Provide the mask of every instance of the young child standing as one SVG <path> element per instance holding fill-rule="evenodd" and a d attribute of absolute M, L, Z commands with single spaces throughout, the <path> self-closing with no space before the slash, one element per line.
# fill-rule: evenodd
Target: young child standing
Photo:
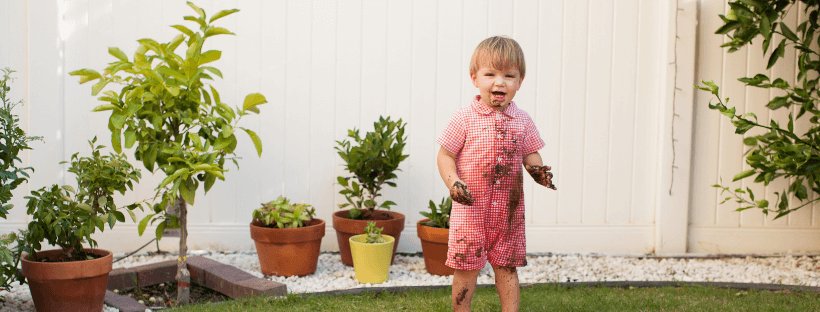
<path fill-rule="evenodd" d="M 520 297 L 517 267 L 526 266 L 522 164 L 538 184 L 553 189 L 551 167 L 543 165 L 539 151 L 544 144 L 531 118 L 512 101 L 525 76 L 525 65 L 523 52 L 515 40 L 504 37 L 490 37 L 481 42 L 474 51 L 470 64 L 470 78 L 479 92 L 471 104 L 456 111 L 438 140 L 441 147 L 437 157 L 438 170 L 454 202 L 451 212 L 447 259 L 446 265 L 455 269 L 452 288 L 452 302 L 454 311 L 469 311 L 479 271 L 488 261 L 493 267 L 496 285 L 503 311 L 518 311 Z"/>

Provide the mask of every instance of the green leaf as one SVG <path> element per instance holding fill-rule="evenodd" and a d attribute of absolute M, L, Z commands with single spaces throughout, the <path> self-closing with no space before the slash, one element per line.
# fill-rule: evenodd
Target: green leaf
<path fill-rule="evenodd" d="M 769 69 L 777 62 L 778 58 L 782 57 L 784 55 L 785 51 L 785 40 L 781 40 L 778 46 L 771 54 L 767 63 L 767 69 Z"/>
<path fill-rule="evenodd" d="M 97 79 L 101 78 L 102 77 L 99 72 L 89 69 L 79 69 L 81 70 L 77 70 L 70 72 L 69 71 L 69 75 L 74 76 L 79 76 L 80 78 L 80 84 Z"/>
<path fill-rule="evenodd" d="M 734 176 L 732 182 L 737 181 L 750 176 L 754 174 L 757 171 L 754 169 L 751 169 L 747 170 L 737 174 Z"/>
<path fill-rule="evenodd" d="M 124 132 L 125 140 L 125 147 L 126 149 L 130 149 L 135 144 L 136 140 L 136 132 L 132 129 L 128 129 Z"/>
<path fill-rule="evenodd" d="M 163 238 L 163 233 L 167 225 L 167 221 L 162 221 L 164 222 L 159 223 L 155 231 L 155 236 L 157 240 L 161 240 L 162 236 Z"/>
<path fill-rule="evenodd" d="M 189 37 L 191 37 L 195 36 L 195 33 L 193 31 L 186 27 L 182 25 L 172 25 L 171 27 L 176 29 L 184 34 Z"/>
<path fill-rule="evenodd" d="M 110 124 L 112 128 L 111 130 L 117 130 L 122 129 L 126 121 L 126 116 L 118 112 L 113 112 L 110 117 L 109 120 Z"/>
<path fill-rule="evenodd" d="M 212 23 L 217 20 L 221 18 L 237 12 L 240 11 L 237 9 L 232 9 L 228 10 L 224 10 L 217 12 L 214 16 L 210 18 L 209 23 Z"/>
<path fill-rule="evenodd" d="M 208 63 L 219 60 L 221 57 L 221 51 L 217 50 L 210 50 L 203 52 L 200 56 L 199 63 L 200 65 Z"/>
<path fill-rule="evenodd" d="M 799 38 L 797 36 L 785 23 L 781 22 L 780 23 L 780 28 L 784 36 L 785 37 L 790 40 L 794 42 L 799 42 Z"/>
<path fill-rule="evenodd" d="M 138 232 L 139 236 L 142 236 L 149 222 L 154 216 L 154 214 L 150 214 L 146 216 L 139 222 L 138 227 Z"/>
<path fill-rule="evenodd" d="M 197 6 L 193 3 L 189 1 L 187 1 L 187 5 L 193 9 L 199 16 L 202 20 L 203 19 L 207 16 L 206 15 L 203 9 Z"/>
<path fill-rule="evenodd" d="M 117 154 L 122 153 L 121 142 L 122 138 L 120 129 L 116 129 L 111 131 L 111 139 L 112 147 Z"/>
<path fill-rule="evenodd" d="M 217 35 L 236 35 L 227 29 L 222 27 L 210 27 L 205 31 L 204 38 L 206 38 Z"/>
<path fill-rule="evenodd" d="M 195 193 L 196 189 L 192 189 L 187 181 L 191 180 L 189 179 L 184 182 L 180 184 L 179 190 L 180 194 L 185 201 L 187 203 L 193 205 L 194 203 L 195 197 Z"/>
<path fill-rule="evenodd" d="M 258 107 L 257 109 L 256 106 L 261 105 L 267 103 L 266 97 L 260 93 L 253 93 L 247 95 L 244 100 L 243 106 L 243 110 L 247 111 L 251 111 L 257 113 L 259 113 Z"/>
<path fill-rule="evenodd" d="M 242 130 L 246 132 L 252 141 L 257 152 L 258 156 L 262 157 L 261 156 L 262 152 L 262 144 L 260 139 L 257 134 L 253 131 L 249 129 L 245 128 L 241 128 Z"/>
<path fill-rule="evenodd" d="M 128 62 L 128 58 L 125 53 L 118 48 L 116 47 L 109 47 L 108 49 L 108 53 L 121 61 L 126 62 Z"/>
<path fill-rule="evenodd" d="M 96 83 L 92 86 L 92 95 L 96 96 L 109 82 L 109 80 L 107 79 L 102 79 Z"/>
<path fill-rule="evenodd" d="M 93 109 L 92 108 L 92 112 L 97 112 L 111 110 L 119 109 L 118 107 L 112 104 L 104 104 L 97 106 Z"/>

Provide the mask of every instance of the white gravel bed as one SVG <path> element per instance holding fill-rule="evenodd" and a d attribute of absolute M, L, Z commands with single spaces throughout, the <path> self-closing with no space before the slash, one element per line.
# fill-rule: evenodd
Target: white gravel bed
<path fill-rule="evenodd" d="M 670 258 L 568 254 L 527 255 L 529 265 L 518 270 L 521 283 L 589 282 L 600 281 L 666 281 L 754 283 L 810 286 L 820 287 L 820 255 L 792 255 L 765 257 L 687 258 Z M 304 277 L 266 277 L 271 280 L 286 284 L 289 293 L 308 293 L 368 287 L 418 286 L 425 285 L 450 285 L 453 277 L 431 276 L 425 271 L 423 258 L 419 255 L 397 255 L 391 268 L 388 281 L 382 284 L 360 284 L 355 280 L 353 268 L 342 265 L 339 253 L 321 253 L 316 274 Z M 240 268 L 258 277 L 262 277 L 255 252 L 220 252 L 192 251 L 190 255 L 200 255 Z M 17 286 L 8 291 L 0 291 L 0 296 L 6 300 L 0 303 L 0 311 L 34 311 L 27 285 Z M 142 254 L 132 256 L 114 264 L 115 268 L 128 267 L 174 259 L 175 255 L 153 255 Z M 480 272 L 478 284 L 494 284 L 492 268 L 488 266 Z"/>

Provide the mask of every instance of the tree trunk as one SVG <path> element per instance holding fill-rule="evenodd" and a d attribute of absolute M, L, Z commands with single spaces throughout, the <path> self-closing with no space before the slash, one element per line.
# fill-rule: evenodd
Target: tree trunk
<path fill-rule="evenodd" d="M 180 229 L 179 246 L 178 267 L 176 276 L 177 284 L 177 304 L 181 305 L 190 303 L 190 281 L 191 283 L 190 273 L 187 267 L 187 205 L 181 196 L 177 198 L 178 209 L 178 217 Z"/>

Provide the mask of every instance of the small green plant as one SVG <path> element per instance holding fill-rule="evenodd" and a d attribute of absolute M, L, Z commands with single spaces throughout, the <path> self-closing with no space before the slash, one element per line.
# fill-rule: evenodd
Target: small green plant
<path fill-rule="evenodd" d="M 25 197 L 27 201 L 27 212 L 32 218 L 23 234 L 24 245 L 22 250 L 29 253 L 32 261 L 39 261 L 37 252 L 41 250 L 43 241 L 62 248 L 64 260 L 71 261 L 88 259 L 92 256 L 84 252 L 82 244 L 86 243 L 91 247 L 96 247 L 96 242 L 91 236 L 98 230 L 102 232 L 107 224 L 110 229 L 118 222 L 125 222 L 125 215 L 122 210 L 129 214 L 132 221 L 137 221 L 133 210 L 141 207 L 140 203 L 133 203 L 121 208 L 117 207 L 113 197 L 115 193 L 123 194 L 128 190 L 132 190 L 134 183 L 138 182 L 141 176 L 139 170 L 132 167 L 123 154 L 102 155 L 101 150 L 104 146 L 96 145 L 96 137 L 89 142 L 92 152 L 90 157 L 80 156 L 76 153 L 72 155 L 68 171 L 76 176 L 77 187 L 54 185 L 32 191 L 30 195 Z"/>
<path fill-rule="evenodd" d="M 372 222 L 368 222 L 365 228 L 366 240 L 365 242 L 369 244 L 378 243 L 384 243 L 385 241 L 382 235 L 383 228 L 376 227 L 376 223 L 371 221 Z"/>
<path fill-rule="evenodd" d="M 429 212 L 421 211 L 420 214 L 430 220 L 422 224 L 429 226 L 439 228 L 449 228 L 449 223 L 450 213 L 452 206 L 452 199 L 449 197 L 443 197 L 441 203 L 437 206 L 431 199 L 428 204 Z"/>
<path fill-rule="evenodd" d="M 263 203 L 261 207 L 253 211 L 253 219 L 267 227 L 286 228 L 295 228 L 302 227 L 315 216 L 315 209 L 311 205 L 303 203 L 291 203 L 289 199 L 283 196 L 280 196 L 276 199 L 267 203 Z"/>
<path fill-rule="evenodd" d="M 340 208 L 351 207 L 349 214 L 350 219 L 367 219 L 376 208 L 389 209 L 396 203 L 389 200 L 378 203 L 378 199 L 384 184 L 395 187 L 396 172 L 401 162 L 410 155 L 403 154 L 406 139 L 405 132 L 406 123 L 400 119 L 396 121 L 380 116 L 378 121 L 374 122 L 374 130 L 361 137 L 358 129 L 348 130 L 348 138 L 337 142 L 336 150 L 345 163 L 345 169 L 353 175 L 349 177 L 338 176 L 337 181 L 343 188 L 339 193 L 345 197 L 346 203 L 339 204 Z"/>
<path fill-rule="evenodd" d="M 20 153 L 26 150 L 30 150 L 29 142 L 42 139 L 38 137 L 28 136 L 20 126 L 18 117 L 12 111 L 23 102 L 11 100 L 10 95 L 13 70 L 4 67 L 0 72 L 0 218 L 5 219 L 13 206 L 10 202 L 13 196 L 12 191 L 23 183 L 27 182 L 29 175 L 33 171 L 33 167 L 20 167 L 21 160 Z M 0 290 L 8 288 L 11 281 L 17 279 L 17 267 L 19 263 L 19 252 L 14 251 L 19 245 L 14 244 L 18 239 L 17 233 L 0 234 Z"/>

